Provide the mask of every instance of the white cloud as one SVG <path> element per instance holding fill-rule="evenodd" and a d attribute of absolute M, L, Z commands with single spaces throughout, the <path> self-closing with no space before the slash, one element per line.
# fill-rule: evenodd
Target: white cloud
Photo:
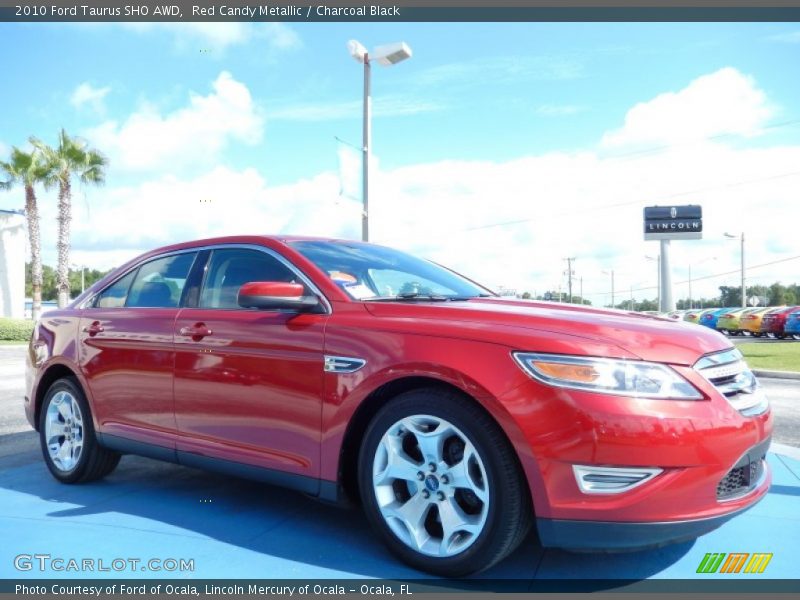
<path fill-rule="evenodd" d="M 174 242 L 228 234 L 248 234 L 289 233 L 351 237 L 360 233 L 359 206 L 357 202 L 339 196 L 339 181 L 334 173 L 326 173 L 290 185 L 269 187 L 261 176 L 253 169 L 237 171 L 224 167 L 218 167 L 196 178 L 163 177 L 137 185 L 116 187 L 104 190 L 87 190 L 86 202 L 78 199 L 74 202 L 73 243 L 76 261 L 106 268 L 116 265 L 147 249 Z"/>
<path fill-rule="evenodd" d="M 765 93 L 757 87 L 754 79 L 729 66 L 710 74 L 699 77 L 681 91 L 664 93 L 649 101 L 637 104 L 627 112 L 623 127 L 605 134 L 601 144 L 606 148 L 614 148 L 658 144 L 677 144 L 728 134 L 750 137 L 757 136 L 774 111 L 767 101 Z"/>
<path fill-rule="evenodd" d="M 105 114 L 105 109 L 104 99 L 111 90 L 110 86 L 97 88 L 87 82 L 83 82 L 76 87 L 70 98 L 70 103 L 77 109 L 87 106 L 97 113 Z"/>
<path fill-rule="evenodd" d="M 233 46 L 254 42 L 264 43 L 269 49 L 279 51 L 291 50 L 302 46 L 302 40 L 293 28 L 283 23 L 212 22 L 160 23 L 125 23 L 123 26 L 133 31 L 144 33 L 157 31 L 173 34 L 177 48 L 184 50 L 198 46 L 200 50 L 209 50 L 220 53 Z"/>
<path fill-rule="evenodd" d="M 166 164 L 170 172 L 185 165 L 207 164 L 216 159 L 230 139 L 252 145 L 260 141 L 263 129 L 263 120 L 254 104 L 248 88 L 223 71 L 212 84 L 213 91 L 207 95 L 190 94 L 188 106 L 163 115 L 151 106 L 145 105 L 122 122 L 110 120 L 86 132 L 86 137 L 111 156 L 111 167 L 133 170 L 164 169 Z"/>

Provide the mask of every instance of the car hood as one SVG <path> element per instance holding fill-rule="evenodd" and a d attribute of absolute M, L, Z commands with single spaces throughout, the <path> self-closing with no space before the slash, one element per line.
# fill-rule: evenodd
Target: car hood
<path fill-rule="evenodd" d="M 536 351 L 535 342 L 536 332 L 582 338 L 606 345 L 616 346 L 628 353 L 644 360 L 682 365 L 693 365 L 702 355 L 732 347 L 731 343 L 720 333 L 697 325 L 665 318 L 618 310 L 601 309 L 558 303 L 492 298 L 478 298 L 466 301 L 442 302 L 365 302 L 366 309 L 374 316 L 389 319 L 394 318 L 455 323 L 468 322 L 472 331 L 478 326 L 496 334 L 496 342 L 503 343 L 503 327 L 530 332 L 534 346 L 526 349 Z"/>

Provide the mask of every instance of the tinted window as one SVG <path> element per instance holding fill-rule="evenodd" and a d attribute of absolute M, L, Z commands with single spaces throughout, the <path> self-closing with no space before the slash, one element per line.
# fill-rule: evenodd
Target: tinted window
<path fill-rule="evenodd" d="M 296 281 L 296 275 L 280 261 L 262 251 L 235 248 L 214 250 L 208 263 L 205 280 L 198 305 L 203 308 L 216 308 L 225 309 L 238 308 L 238 293 L 241 286 L 246 283 L 259 281 L 292 282 Z"/>
<path fill-rule="evenodd" d="M 129 293 L 126 306 L 131 307 L 177 307 L 180 303 L 181 296 L 196 253 L 185 253 L 165 257 L 148 262 L 140 267 Z"/>
<path fill-rule="evenodd" d="M 100 308 L 124 307 L 131 284 L 136 273 L 136 270 L 135 269 L 101 292 L 96 298 L 94 306 Z"/>

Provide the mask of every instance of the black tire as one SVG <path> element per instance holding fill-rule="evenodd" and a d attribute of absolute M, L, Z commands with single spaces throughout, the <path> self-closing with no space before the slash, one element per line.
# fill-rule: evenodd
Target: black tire
<path fill-rule="evenodd" d="M 527 535 L 532 524 L 533 510 L 526 482 L 514 450 L 495 421 L 469 398 L 450 390 L 424 389 L 406 392 L 389 401 L 375 416 L 366 431 L 359 454 L 358 479 L 360 494 L 367 519 L 393 553 L 414 568 L 447 577 L 460 577 L 490 568 L 511 553 Z M 480 480 L 488 495 L 488 508 L 475 496 L 471 497 L 485 512 L 485 522 L 468 546 L 448 556 L 432 556 L 408 545 L 396 535 L 381 512 L 373 483 L 373 468 L 381 439 L 403 418 L 422 415 L 448 422 L 459 430 L 475 450 L 485 472 L 485 480 Z M 429 528 L 441 527 L 441 519 L 438 506 L 446 501 L 440 500 L 438 505 L 431 493 L 429 503 L 425 529 L 435 539 Z M 395 500 L 406 502 L 427 491 L 422 483 L 412 492 L 412 484 L 395 493 Z M 447 502 L 464 499 L 463 492 L 448 490 Z M 421 453 L 418 457 L 420 471 L 429 470 Z M 456 437 L 447 439 L 443 446 L 451 442 Z M 440 474 L 442 484 L 447 480 Z M 417 438 L 412 433 L 413 445 Z"/>
<path fill-rule="evenodd" d="M 120 454 L 102 447 L 98 444 L 93 425 L 92 417 L 88 403 L 82 390 L 76 379 L 72 377 L 65 377 L 54 382 L 47 391 L 42 405 L 39 422 L 40 443 L 44 459 L 47 466 L 54 478 L 63 483 L 80 483 L 93 481 L 104 477 L 112 472 L 120 460 Z M 46 437 L 48 410 L 55 397 L 61 392 L 65 392 L 78 403 L 82 419 L 82 448 L 76 461 L 70 468 L 63 468 L 57 465 L 51 456 Z"/>

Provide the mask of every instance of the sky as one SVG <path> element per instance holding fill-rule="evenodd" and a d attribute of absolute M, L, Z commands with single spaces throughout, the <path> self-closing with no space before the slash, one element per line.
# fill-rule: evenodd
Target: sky
<path fill-rule="evenodd" d="M 373 65 L 374 112 L 370 196 L 371 240 L 435 260 L 487 285 L 537 293 L 567 288 L 567 257 L 573 258 L 573 289 L 597 305 L 610 304 L 613 270 L 616 301 L 656 296 L 658 242 L 643 241 L 642 207 L 652 205 L 701 204 L 704 212 L 704 240 L 672 242 L 671 256 L 675 298 L 687 297 L 690 268 L 693 297 L 718 295 L 718 285 L 739 285 L 740 244 L 724 235 L 744 236 L 748 284 L 800 283 L 800 31 L 798 23 L 391 23 L 0 24 L 0 55 L 7 57 L 0 94 L 0 158 L 33 135 L 53 145 L 60 127 L 85 139 L 110 159 L 105 187 L 75 186 L 72 238 L 72 263 L 108 269 L 146 250 L 178 241 L 218 235 L 256 233 L 360 237 L 360 164 L 362 67 L 347 55 L 346 42 L 355 38 L 368 47 L 404 40 L 413 50 L 413 58 L 388 68 Z M 55 192 L 40 190 L 45 264 L 55 264 Z M 0 209 L 23 208 L 23 191 L 0 192 Z"/>

